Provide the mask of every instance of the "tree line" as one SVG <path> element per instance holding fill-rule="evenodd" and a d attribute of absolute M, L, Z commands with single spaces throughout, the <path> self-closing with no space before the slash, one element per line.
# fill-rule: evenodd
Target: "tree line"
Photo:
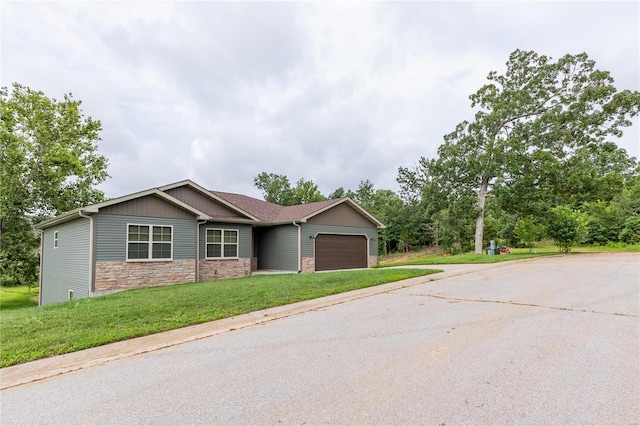
<path fill-rule="evenodd" d="M 436 158 L 421 157 L 414 168 L 399 168 L 397 180 L 400 186 L 399 195 L 387 190 L 374 190 L 372 183 L 365 179 L 355 191 L 338 190 L 329 196 L 349 195 L 387 225 L 380 239 L 380 253 L 434 245 L 442 246 L 452 252 L 472 250 L 481 254 L 490 239 L 501 239 L 508 244 L 527 244 L 544 237 L 552 238 L 562 251 L 568 251 L 575 243 L 640 242 L 640 201 L 639 162 L 609 139 L 622 136 L 623 128 L 631 125 L 640 108 L 640 92 L 627 90 L 618 91 L 609 72 L 598 70 L 587 54 L 565 55 L 557 60 L 531 51 L 516 50 L 510 56 L 504 73 L 489 72 L 487 84 L 469 97 L 475 112 L 474 121 L 463 121 L 450 133 L 445 136 Z M 293 192 L 303 194 L 305 188 L 314 188 L 314 200 L 323 199 L 315 184 L 301 179 Z M 256 186 L 262 190 L 278 188 L 262 184 L 271 176 L 264 173 L 256 178 Z"/>
<path fill-rule="evenodd" d="M 366 178 L 355 189 L 338 188 L 325 197 L 314 182 L 301 178 L 292 185 L 287 176 L 264 172 L 255 177 L 253 184 L 263 192 L 265 200 L 283 205 L 307 203 L 329 198 L 350 197 L 388 226 L 379 235 L 379 254 L 437 245 L 453 252 L 473 250 L 481 254 L 489 239 L 501 239 L 508 245 L 529 244 L 543 237 L 552 238 L 563 252 L 578 242 L 604 244 L 609 242 L 640 243 L 640 163 L 613 142 L 640 112 L 640 92 L 616 89 L 610 72 L 599 70 L 586 54 L 566 55 L 557 60 L 531 51 L 516 50 L 509 56 L 504 73 L 489 72 L 486 84 L 470 97 L 475 119 L 461 122 L 444 139 L 435 158 L 419 158 L 415 167 L 398 169 L 399 192 L 377 188 Z M 12 89 L 0 89 L 0 285 L 33 285 L 38 279 L 38 236 L 33 227 L 38 221 L 104 199 L 104 194 L 95 188 L 107 178 L 107 158 L 97 153 L 102 123 L 82 114 L 81 103 L 68 94 L 61 100 L 49 98 L 42 92 L 14 83 Z"/>

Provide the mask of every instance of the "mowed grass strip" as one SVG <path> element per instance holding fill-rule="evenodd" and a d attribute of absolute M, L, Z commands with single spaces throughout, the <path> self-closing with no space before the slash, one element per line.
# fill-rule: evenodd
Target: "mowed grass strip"
<path fill-rule="evenodd" d="M 385 269 L 306 274 L 291 274 L 265 275 L 203 283 L 194 283 L 127 291 L 100 297 L 77 300 L 59 304 L 5 311 L 1 312 L 0 353 L 0 368 L 21 363 L 98 346 L 109 343 L 234 316 L 263 309 L 434 273 L 440 270 L 410 269 Z"/>
<path fill-rule="evenodd" d="M 399 266 L 435 265 L 444 264 L 489 264 L 551 255 L 555 255 L 559 254 L 557 249 L 554 248 L 536 249 L 534 253 L 529 253 L 529 249 L 511 249 L 511 254 L 490 255 L 482 254 L 463 254 L 453 255 L 431 254 L 417 254 L 405 260 L 396 261 L 394 260 L 384 261 L 377 267 L 380 268 Z"/>
<path fill-rule="evenodd" d="M 434 265 L 445 264 L 487 264 L 561 254 L 556 246 L 549 244 L 535 245 L 531 250 L 528 248 L 510 248 L 510 255 L 504 254 L 497 255 L 475 254 L 468 253 L 455 255 L 449 255 L 440 253 L 416 253 L 404 258 L 397 259 L 391 256 L 387 259 L 383 259 L 378 268 L 398 266 Z M 572 253 L 640 252 L 640 244 L 627 244 L 621 243 L 600 245 L 577 246 L 572 248 Z"/>
<path fill-rule="evenodd" d="M 20 286 L 18 287 L 0 287 L 0 310 L 21 308 L 29 306 L 37 306 L 38 302 L 39 288 L 37 287 L 28 288 L 27 286 Z"/>

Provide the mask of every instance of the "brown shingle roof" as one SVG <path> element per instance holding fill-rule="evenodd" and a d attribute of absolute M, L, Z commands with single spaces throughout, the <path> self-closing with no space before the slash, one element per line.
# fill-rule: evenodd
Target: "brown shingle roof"
<path fill-rule="evenodd" d="M 323 200 L 323 201 L 291 206 L 282 206 L 262 200 L 239 194 L 229 193 L 217 191 L 210 191 L 215 195 L 247 212 L 263 221 L 274 222 L 282 222 L 300 220 L 316 212 L 321 211 L 330 206 L 341 201 L 341 199 Z"/>

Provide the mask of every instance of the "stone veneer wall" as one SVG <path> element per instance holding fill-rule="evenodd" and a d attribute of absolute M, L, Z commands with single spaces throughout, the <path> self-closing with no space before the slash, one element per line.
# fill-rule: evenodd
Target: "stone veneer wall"
<path fill-rule="evenodd" d="M 95 277 L 95 292 L 100 293 L 121 290 L 166 285 L 182 283 L 195 281 L 195 261 L 191 259 L 180 259 L 171 261 L 147 262 L 103 261 L 96 262 Z"/>
<path fill-rule="evenodd" d="M 306 273 L 315 272 L 315 257 L 302 257 L 302 273 Z M 368 267 L 370 268 L 378 264 L 378 256 L 368 256 Z"/>
<path fill-rule="evenodd" d="M 303 257 L 302 260 L 302 273 L 308 273 L 315 272 L 315 258 L 313 257 Z"/>
<path fill-rule="evenodd" d="M 237 259 L 226 259 L 214 260 L 200 259 L 200 281 L 209 281 L 226 278 L 236 278 L 251 275 L 251 258 L 241 258 Z"/>

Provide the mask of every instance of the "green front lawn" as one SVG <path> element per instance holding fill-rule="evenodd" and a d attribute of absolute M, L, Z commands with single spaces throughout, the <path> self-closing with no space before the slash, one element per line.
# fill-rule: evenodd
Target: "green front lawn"
<path fill-rule="evenodd" d="M 22 286 L 18 287 L 0 287 L 0 311 L 38 305 L 39 289 L 37 286 L 30 289 L 26 286 Z"/>
<path fill-rule="evenodd" d="M 439 270 L 397 269 L 384 269 L 308 274 L 265 275 L 203 283 L 193 283 L 121 292 L 106 296 L 72 301 L 59 304 L 2 311 L 0 341 L 0 368 L 29 361 L 102 345 L 109 343 L 229 317 L 277 306 L 434 273 Z"/>

